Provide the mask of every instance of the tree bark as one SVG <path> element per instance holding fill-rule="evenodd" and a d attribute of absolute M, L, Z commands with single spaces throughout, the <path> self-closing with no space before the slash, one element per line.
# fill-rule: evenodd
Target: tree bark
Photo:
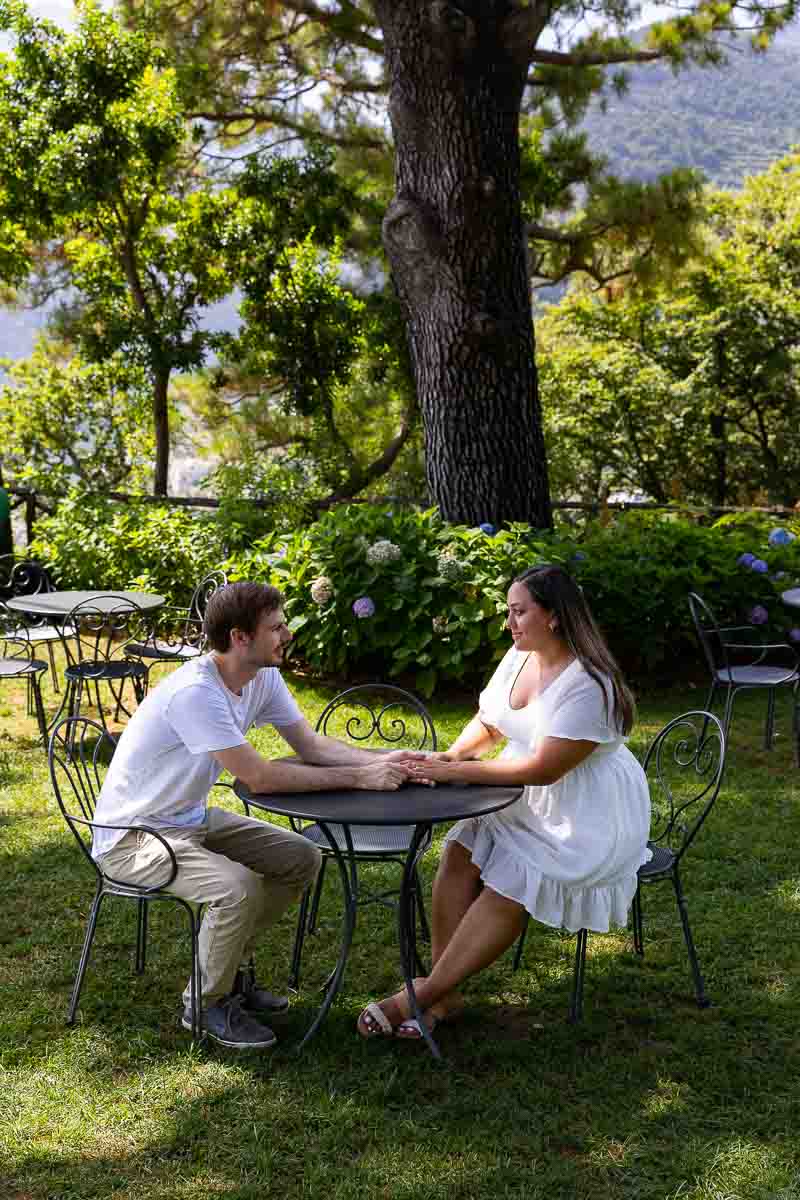
<path fill-rule="evenodd" d="M 485 0 L 460 7 L 442 0 L 373 0 L 383 33 L 390 86 L 389 110 L 396 146 L 396 193 L 384 219 L 384 243 L 406 317 L 410 352 L 424 425 L 428 487 L 445 520 L 472 524 L 518 520 L 549 528 L 551 511 L 536 375 L 532 317 L 519 184 L 519 116 L 530 55 L 513 29 L 516 7 L 507 0 Z"/>
<path fill-rule="evenodd" d="M 168 387 L 170 374 L 169 367 L 155 370 L 153 381 L 152 409 L 155 438 L 155 452 L 153 494 L 166 496 L 168 492 L 169 444 Z"/>

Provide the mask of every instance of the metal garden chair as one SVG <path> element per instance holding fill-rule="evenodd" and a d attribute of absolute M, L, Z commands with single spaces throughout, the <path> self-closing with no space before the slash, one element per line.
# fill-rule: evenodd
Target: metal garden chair
<path fill-rule="evenodd" d="M 198 942 L 202 912 L 198 908 L 167 890 L 177 876 L 178 865 L 172 848 L 158 832 L 145 825 L 118 826 L 96 823 L 94 819 L 95 808 L 105 769 L 114 753 L 116 741 L 98 722 L 80 716 L 61 719 L 51 733 L 48 755 L 51 781 L 60 810 L 82 853 L 95 874 L 96 886 L 68 1010 L 67 1025 L 73 1025 L 102 904 L 106 897 L 115 896 L 134 901 L 138 907 L 135 965 L 136 972 L 141 975 L 145 970 L 149 904 L 164 899 L 179 904 L 186 912 L 190 925 L 192 961 L 190 986 L 193 1039 L 199 1037 L 199 1018 L 200 980 Z M 90 854 L 94 828 L 135 830 L 142 838 L 153 838 L 162 844 L 168 858 L 164 878 L 159 884 L 145 887 L 116 880 L 105 872 Z"/>
<path fill-rule="evenodd" d="M 110 594 L 82 601 L 74 607 L 59 630 L 67 665 L 64 672 L 67 685 L 61 711 L 68 717 L 79 717 L 84 694 L 91 698 L 93 690 L 97 709 L 104 728 L 106 721 L 99 685 L 106 684 L 113 698 L 116 720 L 122 713 L 131 716 L 123 701 L 123 689 L 126 682 L 132 683 L 137 703 L 143 699 L 146 689 L 147 669 L 141 661 L 128 655 L 128 644 L 148 640 L 151 620 L 133 601 Z"/>
<path fill-rule="evenodd" d="M 4 600 L 50 592 L 54 590 L 52 581 L 46 568 L 35 561 L 18 559 L 11 555 L 0 556 L 0 598 Z M 53 686 L 56 692 L 60 691 L 53 647 L 60 639 L 58 627 L 48 623 L 47 618 L 28 613 L 23 616 L 28 639 L 33 646 L 45 645 L 47 649 Z"/>
<path fill-rule="evenodd" d="M 159 663 L 182 663 L 198 657 L 205 649 L 203 621 L 208 600 L 216 591 L 228 582 L 224 572 L 219 570 L 207 574 L 195 588 L 188 607 L 162 606 L 155 615 L 148 637 L 142 641 L 131 641 L 127 647 L 127 654 L 146 663 L 146 678 L 148 687 L 150 671 Z"/>
<path fill-rule="evenodd" d="M 28 685 L 29 695 L 42 739 L 43 746 L 47 748 L 47 722 L 42 699 L 40 678 L 42 673 L 47 672 L 47 664 L 34 658 L 33 649 L 25 627 L 20 623 L 18 614 L 10 612 L 0 600 L 0 680 L 24 679 Z"/>
<path fill-rule="evenodd" d="M 647 842 L 653 857 L 639 869 L 637 889 L 631 911 L 635 951 L 644 957 L 642 887 L 659 882 L 672 882 L 691 968 L 698 1006 L 706 1008 L 709 1004 L 690 926 L 680 873 L 683 857 L 694 841 L 717 799 L 724 771 L 726 740 L 723 724 L 710 712 L 695 709 L 676 717 L 661 729 L 647 750 L 643 764 L 650 786 L 652 813 L 652 838 Z M 583 1010 L 583 996 L 588 930 L 580 929 L 577 938 L 569 1018 L 573 1022 L 580 1020 Z M 527 928 L 527 923 L 515 950 L 514 969 L 519 966 Z"/>
<path fill-rule="evenodd" d="M 436 749 L 437 741 L 432 719 L 421 701 L 402 689 L 388 684 L 365 684 L 346 689 L 329 702 L 316 723 L 316 732 L 359 743 L 370 749 Z M 332 824 L 329 828 L 339 847 L 349 855 L 352 871 L 357 871 L 356 864 L 396 864 L 402 871 L 414 831 L 414 826 L 347 826 Z M 315 844 L 323 855 L 322 866 L 312 893 L 307 889 L 300 906 L 289 983 L 295 991 L 299 986 L 302 954 L 306 936 L 316 930 L 327 861 L 333 854 L 323 832 L 316 823 L 304 824 L 293 821 L 292 827 Z M 430 941 L 430 936 L 420 881 L 416 869 L 414 873 L 415 906 L 423 940 Z M 358 898 L 358 907 L 376 903 L 393 908 L 399 888 L 377 893 L 362 892 Z"/>
<path fill-rule="evenodd" d="M 770 750 L 774 737 L 774 719 L 776 690 L 781 687 L 791 688 L 793 695 L 793 716 L 792 725 L 796 763 L 800 766 L 800 718 L 798 688 L 800 684 L 800 664 L 796 653 L 787 642 L 766 644 L 758 640 L 758 631 L 753 625 L 719 626 L 710 608 L 698 594 L 691 592 L 687 598 L 695 630 L 712 678 L 705 708 L 712 711 L 717 691 L 725 688 L 725 703 L 722 721 L 726 737 L 729 738 L 735 696 L 743 690 L 761 689 L 767 691 L 767 709 L 765 727 L 765 748 Z"/>

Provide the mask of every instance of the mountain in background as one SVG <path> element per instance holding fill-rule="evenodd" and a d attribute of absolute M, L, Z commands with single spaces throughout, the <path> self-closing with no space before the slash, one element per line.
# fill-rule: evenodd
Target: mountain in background
<path fill-rule="evenodd" d="M 756 55 L 743 44 L 729 48 L 729 64 L 720 68 L 689 68 L 676 76 L 666 67 L 656 64 L 629 69 L 629 88 L 622 97 L 609 93 L 604 111 L 599 103 L 594 104 L 584 123 L 592 146 L 607 156 L 609 168 L 618 176 L 648 180 L 680 165 L 698 168 L 715 185 L 736 190 L 746 175 L 762 172 L 793 145 L 800 143 L 800 28 L 795 26 L 781 33 L 767 53 Z M 41 312 L 0 310 L 0 357 L 23 357 L 29 354 L 45 318 Z M 224 328 L 236 327 L 235 303 L 231 300 L 217 310 L 213 319 Z"/>
<path fill-rule="evenodd" d="M 628 69 L 629 87 L 623 96 L 607 95 L 605 112 L 596 102 L 583 124 L 589 135 L 590 146 L 606 154 L 609 168 L 620 177 L 650 180 L 675 167 L 686 166 L 702 170 L 711 184 L 729 189 L 738 189 L 746 176 L 760 173 L 800 140 L 800 28 L 792 27 L 781 34 L 767 53 L 755 54 L 744 44 L 730 44 L 728 65 L 718 68 L 691 67 L 674 75 L 668 67 L 656 64 Z"/>

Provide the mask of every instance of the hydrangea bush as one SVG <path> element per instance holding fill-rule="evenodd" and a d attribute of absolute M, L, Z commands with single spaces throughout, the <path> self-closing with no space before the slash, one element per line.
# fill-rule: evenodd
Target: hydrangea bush
<path fill-rule="evenodd" d="M 499 531 L 445 525 L 433 509 L 422 513 L 356 504 L 334 509 L 312 525 L 289 536 L 271 534 L 229 565 L 232 576 L 274 582 L 284 593 L 294 641 L 293 655 L 320 673 L 340 677 L 369 675 L 384 679 L 413 676 L 414 689 L 429 696 L 440 681 L 477 681 L 511 644 L 503 633 L 507 585 L 520 568 L 553 557 L 551 540 L 522 525 Z M 273 551 L 279 540 L 287 546 L 286 557 L 276 561 Z"/>
<path fill-rule="evenodd" d="M 61 587 L 139 587 L 165 594 L 172 602 L 185 603 L 197 579 L 221 562 L 231 577 L 273 582 L 282 589 L 295 639 L 293 657 L 318 674 L 336 678 L 397 678 L 427 696 L 442 682 L 477 687 L 511 643 L 504 629 L 507 584 L 525 567 L 544 561 L 562 562 L 577 577 L 616 656 L 634 681 L 683 676 L 701 665 L 685 599 L 689 590 L 700 593 L 723 624 L 752 624 L 756 636 L 800 646 L 800 612 L 783 605 L 780 592 L 800 585 L 800 519 L 780 523 L 753 515 L 725 517 L 709 527 L 674 513 L 628 512 L 609 521 L 545 534 L 520 524 L 497 530 L 487 523 L 477 529 L 448 525 L 433 510 L 419 512 L 353 504 L 336 508 L 306 527 L 290 532 L 271 531 L 246 550 L 238 550 L 225 560 L 224 523 L 211 514 L 76 499 L 62 504 L 55 515 L 40 521 L 30 553 L 51 567 Z"/>

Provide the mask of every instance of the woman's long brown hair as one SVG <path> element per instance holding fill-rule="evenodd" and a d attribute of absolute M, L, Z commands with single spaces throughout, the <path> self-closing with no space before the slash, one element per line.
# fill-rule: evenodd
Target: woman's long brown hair
<path fill-rule="evenodd" d="M 514 581 L 525 586 L 533 599 L 556 618 L 559 632 L 572 652 L 587 672 L 601 687 L 608 717 L 608 698 L 601 676 L 607 677 L 610 681 L 613 698 L 615 724 L 623 734 L 628 734 L 633 725 L 635 713 L 635 702 L 620 669 L 594 619 L 578 584 L 563 568 L 554 563 L 529 568 L 518 575 Z"/>

